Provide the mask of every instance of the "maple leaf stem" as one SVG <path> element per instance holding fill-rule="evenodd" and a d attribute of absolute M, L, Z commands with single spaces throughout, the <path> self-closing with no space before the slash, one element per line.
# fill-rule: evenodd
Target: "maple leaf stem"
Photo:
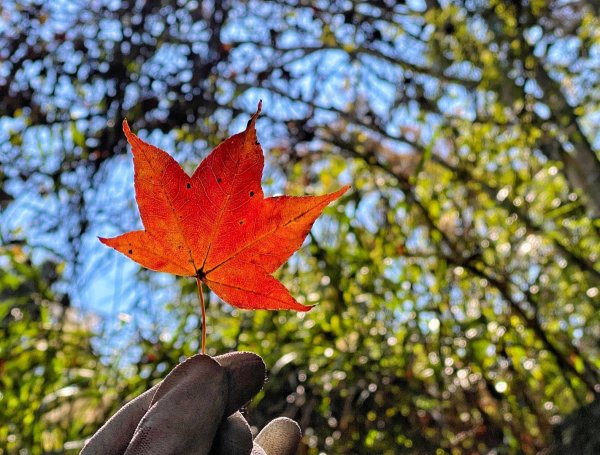
<path fill-rule="evenodd" d="M 202 287 L 202 282 L 199 277 L 196 277 L 196 281 L 197 285 L 199 298 L 201 307 L 202 325 L 201 349 L 201 353 L 204 354 L 206 353 L 206 314 L 204 298 Z"/>

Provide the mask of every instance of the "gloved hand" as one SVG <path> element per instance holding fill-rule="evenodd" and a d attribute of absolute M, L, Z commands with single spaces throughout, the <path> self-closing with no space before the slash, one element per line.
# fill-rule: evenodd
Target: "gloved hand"
<path fill-rule="evenodd" d="M 238 410 L 260 391 L 264 383 L 266 370 L 264 363 L 258 355 L 248 352 L 236 352 L 212 358 L 203 354 L 191 357 L 174 368 L 163 381 L 125 405 L 87 442 L 80 455 L 283 455 L 295 455 L 301 436 L 299 426 L 291 419 L 281 418 L 271 421 L 253 441 L 248 423 Z"/>

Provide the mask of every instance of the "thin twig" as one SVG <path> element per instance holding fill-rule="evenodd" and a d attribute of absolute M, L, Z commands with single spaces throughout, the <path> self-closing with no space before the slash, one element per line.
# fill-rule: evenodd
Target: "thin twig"
<path fill-rule="evenodd" d="M 206 353 L 206 316 L 205 305 L 202 287 L 202 282 L 199 277 L 196 277 L 196 281 L 197 285 L 199 298 L 201 307 L 202 327 L 201 332 L 202 330 L 201 343 L 201 353 L 204 354 Z"/>

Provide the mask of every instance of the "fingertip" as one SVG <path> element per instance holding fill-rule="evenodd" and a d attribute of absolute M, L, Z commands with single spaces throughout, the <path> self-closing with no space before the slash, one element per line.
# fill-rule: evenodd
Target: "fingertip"
<path fill-rule="evenodd" d="M 227 371 L 228 385 L 228 401 L 225 410 L 225 416 L 230 415 L 236 411 L 250 400 L 255 395 L 261 390 L 265 382 L 266 374 L 266 366 L 261 357 L 254 353 L 250 352 L 233 352 L 213 358 Z"/>
<path fill-rule="evenodd" d="M 293 420 L 286 417 L 281 417 L 273 420 L 266 425 L 255 439 L 255 443 L 261 447 L 267 455 L 295 455 L 302 436 L 301 430 L 298 424 Z"/>

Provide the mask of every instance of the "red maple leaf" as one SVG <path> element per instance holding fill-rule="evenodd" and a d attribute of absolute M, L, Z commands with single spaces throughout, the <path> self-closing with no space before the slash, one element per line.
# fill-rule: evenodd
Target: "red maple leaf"
<path fill-rule="evenodd" d="M 271 275 L 301 246 L 313 223 L 327 205 L 348 190 L 348 185 L 328 195 L 299 197 L 283 196 L 265 198 L 260 184 L 264 162 L 262 150 L 256 136 L 255 123 L 262 107 L 260 102 L 257 111 L 249 121 L 246 130 L 227 139 L 212 151 L 190 177 L 167 152 L 143 141 L 131 132 L 126 121 L 123 122 L 124 133 L 132 147 L 135 173 L 134 177 L 136 197 L 144 229 L 127 233 L 114 238 L 99 238 L 102 242 L 127 256 L 146 268 L 178 275 L 196 277 L 199 287 L 202 281 L 224 301 L 242 309 L 291 309 L 305 312 L 311 308 L 298 303 L 281 283 Z"/>

